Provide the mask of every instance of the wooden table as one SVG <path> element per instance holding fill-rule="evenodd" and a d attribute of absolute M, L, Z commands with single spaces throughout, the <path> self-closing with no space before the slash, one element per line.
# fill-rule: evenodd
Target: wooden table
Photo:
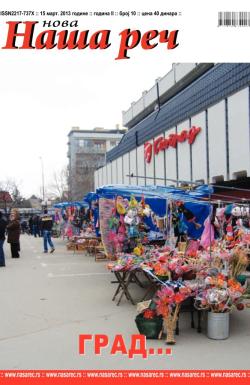
<path fill-rule="evenodd" d="M 112 299 L 114 301 L 119 294 L 120 294 L 117 304 L 118 307 L 124 294 L 128 301 L 129 301 L 134 305 L 136 304 L 129 291 L 129 287 L 131 283 L 135 283 L 141 287 L 145 287 L 144 286 L 139 279 L 137 275 L 138 272 L 141 272 L 141 269 L 131 269 L 133 270 L 119 271 L 113 271 L 117 280 L 118 281 L 114 281 L 111 283 L 118 283 L 118 285 L 114 295 Z"/>
<path fill-rule="evenodd" d="M 92 236 L 88 236 L 84 235 L 82 236 L 75 236 L 73 237 L 74 249 L 73 249 L 75 254 L 78 245 L 83 247 L 79 249 L 82 251 L 84 251 L 85 250 L 90 253 L 94 253 L 94 244 L 91 245 L 90 242 L 87 242 L 88 241 L 96 241 L 100 242 L 101 240 L 101 238 L 94 235 Z M 82 243 L 78 243 L 77 240 L 85 240 L 86 242 Z"/>

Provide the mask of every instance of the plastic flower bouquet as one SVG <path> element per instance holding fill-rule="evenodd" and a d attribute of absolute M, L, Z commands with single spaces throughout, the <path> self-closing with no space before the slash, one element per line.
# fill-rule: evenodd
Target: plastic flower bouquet
<path fill-rule="evenodd" d="M 200 310 L 209 310 L 215 313 L 223 313 L 231 311 L 235 307 L 240 310 L 242 310 L 242 305 L 244 309 L 243 296 L 245 289 L 242 285 L 233 278 L 229 279 L 222 274 L 219 273 L 217 276 L 208 276 L 205 280 L 205 287 L 199 290 L 195 298 L 195 307 Z"/>
<path fill-rule="evenodd" d="M 182 256 L 180 256 L 177 254 L 161 254 L 157 259 L 152 265 L 152 269 L 155 275 L 159 277 L 161 279 L 177 280 L 182 277 L 187 273 L 194 269 L 192 263 L 188 263 L 188 260 Z"/>
<path fill-rule="evenodd" d="M 167 263 L 162 263 L 159 261 L 156 262 L 152 264 L 152 269 L 154 273 L 159 279 L 164 280 L 168 279 L 169 281 L 171 278 L 170 271 L 169 271 Z"/>
<path fill-rule="evenodd" d="M 166 286 L 166 285 L 161 288 L 161 290 L 157 291 L 155 300 L 156 306 L 156 313 L 162 316 L 164 321 L 165 326 L 167 333 L 166 344 L 175 344 L 174 333 L 180 309 L 181 303 L 191 295 L 191 291 L 188 287 L 175 284 L 172 285 Z"/>

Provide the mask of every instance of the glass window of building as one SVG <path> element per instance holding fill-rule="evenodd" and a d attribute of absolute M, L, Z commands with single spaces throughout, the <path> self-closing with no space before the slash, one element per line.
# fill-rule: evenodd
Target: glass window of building
<path fill-rule="evenodd" d="M 91 140 L 85 139 L 84 141 L 83 139 L 84 145 L 84 147 L 91 148 L 89 147 L 93 147 L 93 141 Z"/>
<path fill-rule="evenodd" d="M 94 142 L 94 146 L 96 149 L 105 150 L 106 146 L 104 145 L 106 144 L 105 140 L 95 140 Z"/>

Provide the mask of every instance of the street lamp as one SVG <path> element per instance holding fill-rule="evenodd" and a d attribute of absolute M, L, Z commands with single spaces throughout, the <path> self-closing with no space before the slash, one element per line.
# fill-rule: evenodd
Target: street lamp
<path fill-rule="evenodd" d="M 44 169 L 43 158 L 40 156 L 39 158 L 41 162 L 42 178 L 42 188 L 43 202 L 45 201 L 45 192 L 44 177 Z"/>

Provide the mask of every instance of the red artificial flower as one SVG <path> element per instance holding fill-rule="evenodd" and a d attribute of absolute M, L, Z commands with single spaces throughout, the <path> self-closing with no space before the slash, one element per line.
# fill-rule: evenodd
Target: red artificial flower
<path fill-rule="evenodd" d="M 231 290 L 237 291 L 244 292 L 244 289 L 239 282 L 233 279 L 229 279 L 228 282 L 228 286 L 229 286 Z"/>
<path fill-rule="evenodd" d="M 184 301 L 185 297 L 185 295 L 179 292 L 180 293 L 176 293 L 174 297 L 174 302 L 175 300 L 176 304 L 178 304 Z"/>
<path fill-rule="evenodd" d="M 146 309 L 143 314 L 143 317 L 146 319 L 153 319 L 155 315 L 155 312 L 154 311 L 150 309 Z"/>
<path fill-rule="evenodd" d="M 217 276 L 217 279 L 224 280 L 225 280 L 225 275 L 224 275 L 221 273 L 220 272 Z"/>
<path fill-rule="evenodd" d="M 220 312 L 224 312 L 223 311 L 225 307 L 225 303 L 221 302 L 223 303 L 219 303 L 218 305 L 218 309 Z"/>
<path fill-rule="evenodd" d="M 160 256 L 158 259 L 158 261 L 162 263 L 166 263 L 167 261 L 167 257 L 165 256 Z"/>
<path fill-rule="evenodd" d="M 197 255 L 197 251 L 193 250 L 194 251 L 191 250 L 186 254 L 191 257 L 196 257 Z"/>
<path fill-rule="evenodd" d="M 167 317 L 169 313 L 169 309 L 168 306 L 165 305 L 161 303 L 159 303 L 158 302 L 156 311 L 158 315 L 162 315 L 163 317 Z"/>
<path fill-rule="evenodd" d="M 237 310 L 241 311 L 244 310 L 245 305 L 242 303 L 240 303 L 236 305 Z"/>

